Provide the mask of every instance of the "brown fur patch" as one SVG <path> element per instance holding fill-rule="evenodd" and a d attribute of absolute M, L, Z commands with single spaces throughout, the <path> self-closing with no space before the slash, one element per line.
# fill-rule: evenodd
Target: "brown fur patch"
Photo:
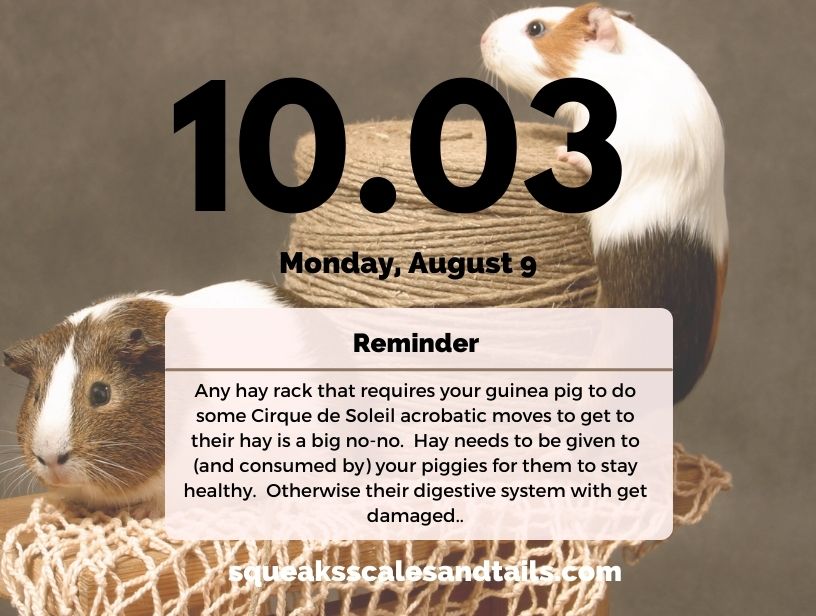
<path fill-rule="evenodd" d="M 674 401 L 678 402 L 687 396 L 705 370 L 715 334 L 719 300 L 722 290 L 718 264 L 709 248 L 692 239 L 684 232 L 651 232 L 646 237 L 599 252 L 597 260 L 601 290 L 598 301 L 598 307 L 656 307 L 668 309 L 673 317 L 674 345 Z"/>
<path fill-rule="evenodd" d="M 583 45 L 592 36 L 592 31 L 589 21 L 589 15 L 591 11 L 602 6 L 597 3 L 588 3 L 577 8 L 570 13 L 558 24 L 545 24 L 548 30 L 544 35 L 533 40 L 535 47 L 547 63 L 547 75 L 556 78 L 563 78 L 571 75 Z"/>
<path fill-rule="evenodd" d="M 74 340 L 74 355 L 79 369 L 72 400 L 72 435 L 73 455 L 82 460 L 90 469 L 95 485 L 113 497 L 122 491 L 126 492 L 154 476 L 164 463 L 164 320 L 169 306 L 158 300 L 138 298 L 123 301 L 109 313 L 99 318 L 88 317 L 78 324 Z M 96 381 L 109 385 L 111 393 L 108 404 L 96 407 L 90 403 L 89 391 Z"/>

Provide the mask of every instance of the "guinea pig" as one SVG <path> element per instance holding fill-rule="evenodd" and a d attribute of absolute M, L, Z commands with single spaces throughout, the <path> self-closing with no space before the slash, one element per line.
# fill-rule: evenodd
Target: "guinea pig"
<path fill-rule="evenodd" d="M 481 48 L 485 66 L 507 84 L 532 98 L 546 84 L 561 78 L 578 77 L 594 81 L 608 90 L 617 107 L 617 123 L 608 140 L 621 157 L 622 179 L 616 194 L 604 205 L 588 214 L 592 245 L 598 269 L 600 288 L 598 307 L 662 307 L 672 312 L 674 323 L 674 402 L 684 399 L 706 368 L 715 342 L 728 256 L 728 230 L 724 191 L 724 139 L 719 115 L 708 92 L 690 67 L 672 51 L 637 27 L 631 15 L 592 3 L 575 8 L 555 7 L 526 9 L 497 19 L 482 35 Z M 557 112 L 576 133 L 589 121 L 585 106 L 569 102 Z M 582 154 L 560 147 L 557 158 L 591 175 L 591 164 Z"/>
<path fill-rule="evenodd" d="M 158 293 L 141 293 L 118 296 L 79 310 L 45 333 L 17 343 L 4 352 L 4 365 L 30 380 L 17 422 L 18 441 L 26 464 L 41 481 L 64 498 L 89 508 L 115 509 L 129 506 L 143 515 L 162 516 L 164 507 L 164 325 L 166 313 L 174 306 L 233 307 L 300 306 L 305 304 L 278 287 L 247 281 L 238 281 L 214 285 L 180 296 Z"/>

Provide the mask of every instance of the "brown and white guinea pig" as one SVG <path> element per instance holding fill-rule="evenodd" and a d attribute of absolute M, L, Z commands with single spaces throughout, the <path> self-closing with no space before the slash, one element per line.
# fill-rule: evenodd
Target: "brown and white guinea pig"
<path fill-rule="evenodd" d="M 690 67 L 673 52 L 633 24 L 633 16 L 592 3 L 575 8 L 555 7 L 528 9 L 504 16 L 492 23 L 482 36 L 481 47 L 485 66 L 508 85 L 531 97 L 547 84 L 559 78 L 582 77 L 600 84 L 612 95 L 617 107 L 617 124 L 608 141 L 615 147 L 622 161 L 621 185 L 611 200 L 588 215 L 601 288 L 598 305 L 605 307 L 664 307 L 672 313 L 674 321 L 674 401 L 680 401 L 688 394 L 704 371 L 715 341 L 728 255 L 728 232 L 724 191 L 724 142 L 720 117 L 707 91 Z M 570 102 L 557 114 L 577 131 L 587 124 L 587 108 Z M 592 173 L 588 159 L 561 146 L 557 158 Z"/>
<path fill-rule="evenodd" d="M 229 307 L 256 307 L 305 305 L 295 297 L 275 287 L 246 280 L 213 285 L 179 297 L 158 292 L 117 296 L 76 312 L 45 333 L 19 342 L 4 352 L 5 365 L 30 380 L 16 427 L 25 463 L 41 481 L 67 499 L 92 508 L 115 508 L 138 505 L 138 510 L 150 515 L 161 515 L 164 505 L 164 326 L 166 313 L 174 306 Z"/>

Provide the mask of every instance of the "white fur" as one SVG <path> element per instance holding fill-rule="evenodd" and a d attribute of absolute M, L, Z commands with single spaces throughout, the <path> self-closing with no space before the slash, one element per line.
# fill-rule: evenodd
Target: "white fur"
<path fill-rule="evenodd" d="M 73 342 L 71 341 L 54 365 L 48 385 L 45 391 L 41 408 L 34 431 L 32 442 L 32 451 L 50 465 L 55 465 L 59 455 L 71 450 L 70 434 L 71 420 L 71 400 L 78 368 L 73 353 Z M 43 473 L 54 473 L 53 469 L 49 470 L 41 469 Z M 69 471 L 67 466 L 63 473 Z"/>
<path fill-rule="evenodd" d="M 175 299 L 172 303 L 176 306 L 193 307 L 224 308 L 245 308 L 275 306 L 280 306 L 281 303 L 269 288 L 255 282 L 240 280 L 212 285 L 190 293 Z"/>
<path fill-rule="evenodd" d="M 617 107 L 617 125 L 609 139 L 623 162 L 620 188 L 609 202 L 589 214 L 595 253 L 603 248 L 638 240 L 650 230 L 688 230 L 693 237 L 710 246 L 717 259 L 722 259 L 727 251 L 728 235 L 724 193 L 724 147 L 721 123 L 713 102 L 694 72 L 673 52 L 632 24 L 613 17 L 619 44 L 611 51 L 591 42 L 585 43 L 572 76 L 587 78 L 600 84 L 612 95 Z M 492 23 L 483 37 L 482 52 L 486 66 L 509 85 L 532 97 L 553 78 L 547 76 L 547 64 L 525 32 L 527 24 L 534 19 L 556 24 L 574 9 L 564 7 L 523 10 L 506 16 Z M 588 115 L 584 106 L 573 104 L 562 107 L 558 116 L 571 122 L 574 131 L 586 125 Z"/>
<path fill-rule="evenodd" d="M 553 24 L 561 21 L 572 9 L 560 7 L 526 9 L 501 17 L 490 25 L 482 37 L 481 50 L 486 67 L 500 77 L 504 82 L 532 98 L 549 80 L 542 74 L 547 71 L 547 63 L 541 56 L 526 33 L 527 24 L 537 19 L 547 24 Z"/>

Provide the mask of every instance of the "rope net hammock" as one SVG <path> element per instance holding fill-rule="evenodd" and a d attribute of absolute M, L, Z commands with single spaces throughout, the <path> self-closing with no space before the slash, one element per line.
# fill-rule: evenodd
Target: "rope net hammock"
<path fill-rule="evenodd" d="M 594 614 L 606 591 L 606 582 L 599 578 L 589 581 L 560 581 L 544 588 L 529 582 L 506 581 L 499 583 L 348 582 L 272 581 L 258 586 L 245 580 L 229 581 L 230 565 L 312 567 L 318 560 L 324 565 L 392 565 L 398 559 L 407 565 L 481 565 L 485 559 L 511 565 L 534 560 L 537 566 L 598 566 L 610 563 L 617 549 L 632 564 L 654 546 L 655 542 L 588 541 L 512 542 L 490 541 L 452 541 L 390 542 L 338 541 L 329 543 L 253 541 L 180 542 L 167 537 L 161 520 L 135 519 L 124 511 L 112 515 L 75 509 L 40 498 L 33 503 L 27 520 L 7 532 L 0 564 L 3 586 L 20 614 L 75 616 L 200 613 L 204 615 L 289 614 L 444 615 L 475 614 L 481 604 L 501 602 L 501 613 L 576 616 Z M 687 454 L 681 445 L 675 445 L 675 527 L 695 524 L 705 515 L 717 493 L 731 486 L 729 474 L 704 456 Z"/>

